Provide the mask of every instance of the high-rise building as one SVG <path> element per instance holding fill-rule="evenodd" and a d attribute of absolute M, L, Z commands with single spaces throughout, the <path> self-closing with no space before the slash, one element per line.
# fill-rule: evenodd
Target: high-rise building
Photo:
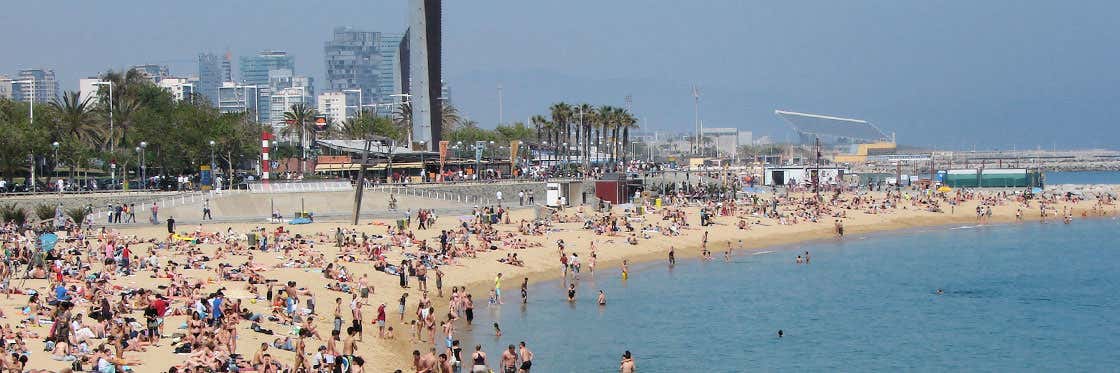
<path fill-rule="evenodd" d="M 12 99 L 12 79 L 6 75 L 0 74 L 0 99 Z"/>
<path fill-rule="evenodd" d="M 29 102 L 33 99 L 35 103 L 40 103 L 45 104 L 59 97 L 59 86 L 53 70 L 47 69 L 27 69 L 25 70 L 20 70 L 12 85 L 12 95 L 14 100 L 25 102 Z"/>
<path fill-rule="evenodd" d="M 131 69 L 139 71 L 142 75 L 153 83 L 158 84 L 161 80 L 170 76 L 169 70 L 166 65 L 146 64 L 142 65 L 136 65 L 129 68 Z"/>
<path fill-rule="evenodd" d="M 327 83 L 329 91 L 362 90 L 362 100 L 366 103 L 382 103 L 390 101 L 390 96 L 394 91 L 394 62 L 401 36 L 396 34 L 355 30 L 349 27 L 334 28 L 332 40 L 326 42 L 324 48 L 327 70 Z"/>
<path fill-rule="evenodd" d="M 347 104 L 347 99 L 349 95 L 343 92 L 325 92 L 318 95 L 317 100 L 317 111 L 322 115 L 326 116 L 330 122 L 337 125 L 349 118 L 352 112 Z"/>
<path fill-rule="evenodd" d="M 253 85 L 268 85 L 269 72 L 273 70 L 286 69 L 294 71 L 294 58 L 285 51 L 262 51 L 255 55 L 240 57 L 240 71 L 241 81 L 246 84 Z"/>
<path fill-rule="evenodd" d="M 218 106 L 218 90 L 222 85 L 223 82 L 232 82 L 231 62 L 230 60 L 231 56 L 228 51 L 223 58 L 211 53 L 199 53 L 198 72 L 199 85 L 196 91 L 209 99 L 213 105 Z"/>
<path fill-rule="evenodd" d="M 408 80 L 412 111 L 413 143 L 423 142 L 426 149 L 430 151 L 441 138 L 441 104 L 439 100 L 442 92 L 441 48 L 442 0 L 410 0 L 410 26 L 408 32 L 409 74 Z"/>
<path fill-rule="evenodd" d="M 274 70 L 278 70 L 285 69 L 294 71 L 294 59 L 287 52 L 281 51 L 262 51 L 255 55 L 240 57 L 240 73 L 241 81 L 244 85 L 257 86 L 258 96 L 258 100 L 266 104 L 270 102 L 270 85 L 269 73 Z M 262 110 L 259 114 L 261 123 L 273 123 L 270 119 L 270 110 Z"/>

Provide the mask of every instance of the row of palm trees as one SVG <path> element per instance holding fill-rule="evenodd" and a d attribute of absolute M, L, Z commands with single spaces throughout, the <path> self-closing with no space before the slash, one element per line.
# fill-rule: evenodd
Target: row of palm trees
<path fill-rule="evenodd" d="M 639 128 L 637 118 L 626 109 L 609 105 L 595 106 L 588 104 L 572 104 L 561 102 L 549 106 L 549 116 L 539 115 L 532 116 L 530 120 L 537 133 L 537 142 L 567 155 L 583 156 L 584 165 L 589 165 L 592 155 L 592 143 L 596 154 L 606 153 L 611 163 L 616 164 L 620 161 L 625 162 L 628 157 L 625 151 L 631 131 Z M 576 153 L 570 152 L 573 147 Z"/>
<path fill-rule="evenodd" d="M 312 142 L 318 137 L 320 132 L 326 137 L 338 139 L 368 139 L 376 136 L 385 137 L 404 144 L 412 139 L 412 110 L 411 103 L 405 102 L 396 107 L 390 116 L 379 116 L 376 112 L 364 111 L 359 115 L 349 118 L 339 123 L 327 122 L 326 128 L 316 128 L 315 120 L 320 114 L 317 109 L 304 103 L 293 104 L 284 114 L 285 127 L 281 129 L 280 134 L 288 138 L 295 138 L 301 149 L 305 149 L 305 144 Z M 441 121 L 444 134 L 453 131 L 462 121 L 457 109 L 444 100 L 441 109 Z M 304 162 L 300 162 L 300 172 L 304 173 Z"/>

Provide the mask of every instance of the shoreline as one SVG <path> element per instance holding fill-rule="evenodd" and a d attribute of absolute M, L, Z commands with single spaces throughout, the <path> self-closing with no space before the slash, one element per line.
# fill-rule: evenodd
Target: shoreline
<path fill-rule="evenodd" d="M 634 226 L 640 243 L 629 246 L 625 229 L 616 236 L 598 235 L 583 228 L 582 218 L 570 223 L 556 223 L 542 236 L 517 234 L 520 220 L 532 221 L 535 209 L 510 206 L 510 223 L 492 226 L 500 234 L 514 233 L 514 237 L 542 246 L 523 249 L 504 248 L 479 252 L 476 258 L 460 258 L 453 264 L 442 265 L 445 297 L 437 297 L 431 280 L 429 295 L 439 315 L 446 313 L 451 286 L 463 287 L 475 297 L 476 310 L 483 310 L 496 273 L 503 272 L 504 303 L 520 303 L 519 285 L 526 276 L 533 284 L 561 279 L 556 240 L 564 239 L 568 251 L 581 255 L 584 275 L 590 270 L 589 243 L 596 241 L 598 259 L 594 275 L 603 281 L 618 279 L 621 261 L 629 260 L 635 273 L 666 258 L 668 248 L 674 245 L 678 259 L 686 260 L 700 257 L 703 232 L 709 231 L 709 247 L 718 257 L 729 242 L 743 241 L 741 252 L 794 249 L 798 245 L 834 239 L 832 218 L 823 217 L 823 222 L 782 225 L 775 219 L 750 217 L 747 221 L 762 221 L 747 230 L 737 229 L 738 216 L 714 216 L 714 226 L 699 227 L 698 206 L 684 208 L 689 228 L 682 228 L 679 236 L 664 236 L 654 232 L 648 240 L 640 237 L 642 225 L 664 225 L 661 215 L 648 213 Z M 340 228 L 354 230 L 357 234 L 384 235 L 392 219 L 364 219 L 356 226 L 344 221 L 326 220 L 306 225 L 276 225 L 259 222 L 206 222 L 201 225 L 183 224 L 177 230 L 184 233 L 197 229 L 207 232 L 231 230 L 241 233 L 260 227 L 270 231 L 282 226 L 291 232 L 317 241 L 308 252 L 321 253 L 338 265 L 344 266 L 352 281 L 367 274 L 372 293 L 361 309 L 363 324 L 374 320 L 379 303 L 386 304 L 387 325 L 395 328 L 395 340 L 378 339 L 376 325 L 363 325 L 370 339 L 358 344 L 357 354 L 364 358 L 370 371 L 411 371 L 413 350 L 426 351 L 442 341 L 442 331 L 436 332 L 436 341 L 410 342 L 410 324 L 420 295 L 415 277 L 409 279 L 409 288 L 399 288 L 398 277 L 375 271 L 370 262 L 334 260 L 339 252 L 332 240 L 318 241 L 316 235 Z M 904 201 L 881 214 L 867 214 L 863 209 L 848 210 L 844 223 L 847 238 L 868 234 L 905 234 L 908 230 L 976 224 L 975 199 L 956 206 L 962 213 L 934 213 L 921 210 Z M 335 298 L 342 298 L 345 322 L 349 322 L 349 294 L 325 288 L 336 281 L 324 277 L 319 266 L 286 266 L 296 257 L 285 257 L 279 250 L 255 255 L 263 278 L 295 281 L 314 296 L 319 310 L 315 322 L 319 330 L 329 334 Z M 215 279 L 213 267 L 221 263 L 237 266 L 247 262 L 244 254 L 210 260 L 206 269 L 181 270 L 186 277 L 201 280 L 203 293 L 225 288 L 228 298 L 246 300 L 241 306 L 265 315 L 270 314 L 270 303 L 258 301 L 246 290 L 247 282 Z M 266 321 L 261 326 L 277 331 L 276 335 L 251 332 L 245 324 L 238 328 L 237 352 L 250 357 L 260 344 L 291 336 L 290 325 Z M 166 343 L 141 353 L 129 352 L 127 356 L 142 361 L 137 371 L 164 371 L 185 357 L 174 354 Z M 136 277 L 116 276 L 110 284 L 124 288 L 151 288 L 169 283 L 166 278 L 149 278 L 150 270 L 138 271 Z M 460 214 L 441 215 L 434 226 L 427 230 L 411 229 L 418 240 L 436 241 L 441 230 L 460 228 Z M 110 226 L 108 230 L 142 238 L 166 239 L 167 233 L 160 224 L 129 227 Z M 995 207 L 989 225 L 1013 223 L 1018 204 L 1011 202 Z M 0 304 L 6 314 L 18 315 L 27 298 L 18 295 Z M 388 263 L 398 263 L 406 253 L 416 253 L 416 244 L 404 249 L 397 245 L 386 253 Z M 31 363 L 49 369 L 62 369 L 64 364 L 37 353 Z M 409 294 L 405 323 L 400 322 L 396 302 L 403 292 Z M 160 262 L 184 260 L 183 252 L 156 250 Z M 169 316 L 166 321 L 168 335 L 182 331 L 174 327 L 186 321 L 186 316 Z M 202 255 L 217 256 L 221 244 L 207 243 L 195 245 Z M 46 292 L 46 280 L 28 280 L 25 287 L 16 275 L 21 288 Z M 294 360 L 294 353 L 270 348 L 273 357 L 287 364 Z M 516 267 L 496 261 L 516 252 L 525 265 Z M 1053 204 L 1059 210 L 1072 205 L 1078 213 L 1089 209 L 1091 202 Z M 327 341 L 323 339 L 307 339 L 309 351 Z M 467 334 L 464 320 L 456 323 L 456 336 Z M 1037 208 L 1032 215 L 1024 216 L 1024 222 L 1038 222 Z M 146 252 L 151 244 L 136 244 L 134 252 Z M 33 325 L 32 330 L 43 335 L 50 329 Z M 1116 217 L 1116 206 L 1109 206 L 1106 217 Z M 578 208 L 572 206 L 562 214 L 574 216 Z M 1061 218 L 1047 218 L 1057 224 Z M 445 352 L 441 345 L 436 354 Z M 883 194 L 872 194 L 877 200 Z"/>
<path fill-rule="evenodd" d="M 913 230 L 936 228 L 948 228 L 971 223 L 987 226 L 998 226 L 1039 222 L 1043 219 L 1036 215 L 1023 217 L 1022 221 L 1015 220 L 1013 206 L 999 206 L 1004 208 L 1011 207 L 1011 215 L 995 214 L 984 224 L 977 223 L 975 215 L 963 214 L 896 216 L 886 220 L 856 225 L 844 224 L 846 238 L 855 235 L 904 235 Z M 774 233 L 745 242 L 743 248 L 735 251 L 757 252 L 772 249 L 778 252 L 792 251 L 792 245 L 811 244 L 828 240 L 836 240 L 830 225 L 819 223 L 801 223 L 815 225 L 805 234 L 774 237 Z M 502 298 L 520 302 L 519 285 L 523 278 L 528 278 L 531 285 L 542 282 L 561 281 L 563 276 L 555 264 L 552 268 L 535 269 L 507 266 L 503 272 L 503 293 L 511 294 Z M 597 262 L 595 274 L 609 271 L 619 279 L 619 268 L 623 260 L 628 260 L 632 269 L 659 261 L 667 261 L 667 250 L 646 250 L 623 258 L 612 258 Z M 481 303 L 485 307 L 485 297 L 478 297 L 479 294 L 487 295 L 492 288 L 494 273 L 490 279 L 482 278 L 468 282 L 465 287 L 476 300 L 476 311 Z M 701 257 L 702 246 L 698 243 L 675 247 L 677 259 L 693 260 Z M 437 309 L 447 309 L 449 301 L 446 297 L 431 297 Z M 394 353 L 399 356 L 410 356 L 415 348 L 406 346 Z M 1074 220 L 1116 218 L 1112 215 L 1079 217 Z M 748 235 L 754 230 L 741 232 L 735 227 L 727 224 L 733 234 Z M 465 352 L 473 351 L 473 346 L 461 345 Z M 1061 222 L 1061 218 L 1047 217 L 1047 221 Z M 966 201 L 961 207 L 971 204 L 974 208 L 976 201 Z M 457 335 L 471 334 L 466 331 L 457 331 Z M 645 240 L 635 246 L 641 247 L 650 240 Z M 713 248 L 713 255 L 723 251 Z M 711 240 L 710 244 L 718 246 L 718 242 Z M 676 238 L 696 238 L 682 235 Z M 437 348 L 437 354 L 443 352 L 443 348 Z M 738 219 L 731 216 L 721 218 Z M 456 329 L 465 327 L 457 324 Z M 585 269 L 588 263 L 582 262 Z M 605 280 L 610 277 L 600 277 Z"/>

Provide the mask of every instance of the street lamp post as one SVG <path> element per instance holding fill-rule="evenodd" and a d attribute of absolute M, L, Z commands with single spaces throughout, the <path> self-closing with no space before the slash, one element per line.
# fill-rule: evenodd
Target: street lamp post
<path fill-rule="evenodd" d="M 58 160 L 58 151 L 60 144 L 60 143 L 56 141 L 51 144 L 53 152 L 53 158 L 55 163 L 55 167 L 51 169 L 53 170 L 56 169 L 59 163 Z M 53 175 L 57 175 L 57 171 L 56 170 L 51 174 Z"/>
<path fill-rule="evenodd" d="M 142 185 L 143 181 L 142 177 L 140 177 L 142 170 L 142 165 L 143 161 L 141 155 L 141 149 L 138 145 L 136 148 L 135 146 L 135 151 L 137 159 L 137 168 L 138 184 L 138 188 L 143 189 Z M 126 176 L 125 181 L 127 185 L 127 178 Z"/>
<path fill-rule="evenodd" d="M 140 183 L 141 189 L 146 189 L 147 185 L 146 182 L 146 164 L 145 160 L 146 148 L 148 143 L 142 140 L 139 147 L 140 157 L 141 179 Z"/>

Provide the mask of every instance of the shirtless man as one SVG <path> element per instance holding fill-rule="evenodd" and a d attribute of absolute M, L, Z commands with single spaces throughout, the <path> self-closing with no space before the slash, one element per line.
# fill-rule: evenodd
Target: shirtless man
<path fill-rule="evenodd" d="M 356 349 L 356 343 L 355 336 L 357 332 L 353 326 L 347 328 L 347 336 L 343 344 L 343 355 L 353 355 Z"/>
<path fill-rule="evenodd" d="M 605 306 L 606 304 L 606 299 L 605 294 L 603 290 L 599 290 L 599 294 L 597 300 L 597 304 L 601 306 Z"/>
<path fill-rule="evenodd" d="M 529 373 L 532 365 L 533 355 L 532 351 L 528 349 L 525 342 L 521 340 L 518 354 L 522 362 L 520 366 L 519 373 Z"/>
<path fill-rule="evenodd" d="M 518 358 L 516 353 L 514 345 L 510 344 L 507 350 L 502 353 L 501 361 L 502 373 L 516 373 L 517 369 L 517 362 Z"/>
<path fill-rule="evenodd" d="M 436 355 L 436 350 L 433 346 L 427 353 L 421 356 L 417 364 L 417 373 L 432 373 L 437 372 L 438 362 Z"/>

